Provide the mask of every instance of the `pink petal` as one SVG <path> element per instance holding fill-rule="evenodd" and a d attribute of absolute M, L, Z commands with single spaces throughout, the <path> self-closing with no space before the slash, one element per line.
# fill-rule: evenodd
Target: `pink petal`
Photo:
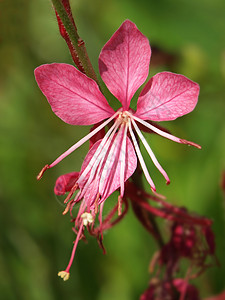
<path fill-rule="evenodd" d="M 65 193 L 70 191 L 76 182 L 78 178 L 79 174 L 79 172 L 72 172 L 60 176 L 56 181 L 54 189 L 54 193 L 57 195 L 64 195 Z"/>
<path fill-rule="evenodd" d="M 100 178 L 99 177 L 97 178 L 94 177 L 94 178 L 90 183 L 84 195 L 84 199 L 87 206 L 87 203 L 93 203 L 95 200 L 98 193 L 98 186 Z M 98 140 L 89 150 L 85 158 L 81 167 L 80 174 L 81 176 L 84 171 L 89 164 L 91 160 L 98 148 L 102 140 Z M 90 176 L 91 170 L 90 170 L 80 182 L 79 180 L 79 187 L 81 191 L 82 192 L 85 188 L 87 182 Z"/>
<path fill-rule="evenodd" d="M 126 20 L 106 44 L 101 51 L 99 59 L 99 68 L 101 76 L 106 85 L 113 95 L 122 103 L 124 110 L 128 109 L 132 97 L 137 90 L 145 81 L 148 75 L 151 51 L 148 39 L 138 30 L 135 24 L 128 20 Z"/>
<path fill-rule="evenodd" d="M 120 140 L 117 144 L 114 153 L 113 157 L 111 157 L 110 161 L 105 160 L 103 164 L 102 169 L 107 164 L 107 173 L 105 177 L 105 180 L 102 191 L 99 191 L 96 183 L 99 184 L 101 173 L 97 179 L 97 183 L 96 181 L 91 183 L 86 194 L 86 198 L 91 197 L 93 202 L 94 201 L 98 192 L 102 193 L 102 202 L 113 192 L 120 187 L 120 168 L 121 164 L 120 159 L 121 153 L 121 149 L 122 135 Z M 137 164 L 137 160 L 135 152 L 132 144 L 129 138 L 127 137 L 126 149 L 125 162 L 125 181 L 132 175 L 136 168 Z M 80 175 L 84 171 L 87 166 L 97 150 L 98 147 L 101 142 L 99 139 L 89 151 L 85 158 L 81 168 Z M 82 189 L 85 183 L 89 176 L 90 172 L 85 176 L 85 180 L 78 186 Z M 108 150 L 110 151 L 111 146 Z"/>
<path fill-rule="evenodd" d="M 151 78 L 142 91 L 138 99 L 137 106 L 137 110 L 134 115 L 139 118 L 143 120 L 162 121 L 166 121 L 173 120 L 190 112 L 194 109 L 196 105 L 198 100 L 199 90 L 199 85 L 182 75 L 172 73 L 168 72 L 163 72 L 157 74 Z"/>
<path fill-rule="evenodd" d="M 96 82 L 79 71 L 71 65 L 54 63 L 43 65 L 35 69 L 35 77 L 40 89 L 46 97 L 54 113 L 65 122 L 74 125 L 88 125 L 97 123 L 111 116 L 114 112 L 100 91 Z"/>

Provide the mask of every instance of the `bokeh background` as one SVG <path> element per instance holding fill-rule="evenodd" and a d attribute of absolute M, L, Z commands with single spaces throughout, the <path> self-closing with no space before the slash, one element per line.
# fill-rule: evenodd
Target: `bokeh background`
<path fill-rule="evenodd" d="M 46 100 L 39 90 L 34 80 L 33 71 L 40 64 L 56 62 L 72 63 L 66 44 L 59 34 L 56 19 L 50 1 L 42 0 L 0 0 L 0 185 L 0 232 L 1 236 L 0 261 L 0 298 L 8 300 L 20 299 L 45 300 L 60 299 L 95 300 L 136 300 L 147 287 L 150 277 L 148 265 L 153 253 L 157 249 L 154 239 L 148 235 L 135 218 L 131 209 L 123 221 L 105 234 L 104 238 L 107 255 L 104 256 L 93 238 L 88 238 L 88 243 L 80 242 L 71 271 L 71 279 L 65 283 L 57 276 L 57 272 L 65 268 L 69 258 L 74 237 L 69 216 L 62 216 L 62 199 L 55 197 L 53 193 L 54 182 L 60 174 L 79 170 L 89 144 L 83 146 L 53 169 L 49 170 L 40 182 L 36 182 L 36 175 L 45 164 L 51 162 L 70 146 L 87 133 L 90 128 L 80 128 L 65 124 L 53 114 Z M 147 137 L 154 151 L 171 178 L 171 185 L 167 187 L 156 169 L 152 166 L 151 173 L 159 191 L 167 196 L 168 200 L 214 220 L 213 228 L 216 236 L 217 255 L 221 265 L 217 267 L 212 259 L 213 267 L 195 281 L 201 293 L 202 298 L 221 292 L 225 287 L 225 211 L 223 194 L 221 188 L 221 179 L 224 168 L 225 140 L 225 2 L 221 0 L 160 0 L 156 1 L 152 0 L 71 0 L 71 4 L 80 36 L 85 40 L 88 52 L 96 71 L 99 52 L 105 43 L 125 19 L 131 19 L 149 39 L 152 47 L 152 61 L 150 75 L 165 70 L 184 74 L 200 84 L 201 90 L 198 105 L 192 113 L 175 121 L 164 124 L 177 136 L 194 141 L 202 145 L 202 150 L 177 144 L 154 135 Z M 109 207 L 115 204 L 116 199 L 111 197 Z"/>

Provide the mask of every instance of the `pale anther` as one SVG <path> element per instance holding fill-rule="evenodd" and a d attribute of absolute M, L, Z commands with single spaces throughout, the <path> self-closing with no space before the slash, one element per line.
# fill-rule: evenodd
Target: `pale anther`
<path fill-rule="evenodd" d="M 59 278 L 60 277 L 65 281 L 69 279 L 70 275 L 70 273 L 66 271 L 61 271 L 59 272 L 58 273 Z"/>
<path fill-rule="evenodd" d="M 92 215 L 89 213 L 86 212 L 82 214 L 81 217 L 83 220 L 83 225 L 86 226 L 89 224 L 87 223 L 93 223 L 94 219 Z"/>

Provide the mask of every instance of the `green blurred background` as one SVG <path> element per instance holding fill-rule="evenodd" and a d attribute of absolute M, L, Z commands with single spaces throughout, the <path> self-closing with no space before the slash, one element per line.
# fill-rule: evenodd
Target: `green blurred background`
<path fill-rule="evenodd" d="M 80 242 L 71 271 L 71 279 L 65 283 L 57 276 L 57 272 L 65 268 L 69 258 L 74 237 L 69 216 L 62 216 L 62 199 L 57 199 L 53 193 L 54 182 L 60 174 L 78 170 L 89 146 L 83 146 L 52 170 L 48 171 L 40 182 L 36 182 L 36 175 L 45 164 L 51 162 L 71 145 L 88 132 L 89 128 L 79 128 L 65 124 L 53 114 L 46 100 L 38 88 L 34 79 L 33 70 L 42 63 L 63 62 L 72 63 L 66 44 L 59 34 L 56 19 L 50 1 L 42 0 L 0 0 L 0 130 L 1 134 L 0 159 L 0 229 L 1 237 L 0 260 L 0 298 L 8 300 L 15 299 L 49 300 L 53 299 L 102 300 L 136 300 L 147 287 L 150 276 L 148 272 L 148 264 L 153 253 L 157 248 L 153 239 L 148 235 L 135 218 L 131 210 L 122 222 L 105 234 L 104 239 L 108 255 L 104 256 L 93 238 L 88 238 L 88 244 Z M 85 40 L 87 49 L 96 71 L 99 52 L 104 44 L 125 19 L 131 19 L 149 39 L 152 47 L 152 64 L 150 75 L 163 70 L 167 70 L 183 74 L 198 82 L 201 87 L 199 102 L 194 112 L 173 122 L 164 123 L 175 135 L 194 141 L 202 145 L 202 150 L 177 144 L 157 136 L 150 136 L 149 141 L 158 158 L 169 174 L 172 184 L 167 187 L 156 169 L 152 166 L 151 173 L 159 192 L 165 194 L 170 201 L 179 205 L 184 205 L 191 210 L 215 220 L 213 227 L 216 235 L 217 253 L 221 266 L 212 268 L 195 281 L 203 297 L 218 293 L 225 288 L 225 211 L 223 194 L 220 185 L 222 173 L 224 169 L 225 137 L 225 86 L 225 0 L 150 0 L 94 0 L 71 0 L 71 4 L 80 36 Z M 112 196 L 109 207 L 117 200 Z"/>

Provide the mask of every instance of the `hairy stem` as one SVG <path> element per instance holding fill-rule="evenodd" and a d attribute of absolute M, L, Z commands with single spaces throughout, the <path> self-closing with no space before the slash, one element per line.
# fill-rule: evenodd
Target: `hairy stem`
<path fill-rule="evenodd" d="M 89 77 L 96 81 L 98 83 L 97 77 L 94 70 L 87 53 L 84 41 L 79 37 L 76 27 L 73 23 L 68 15 L 64 6 L 61 0 L 51 0 L 54 7 L 57 13 L 63 24 L 71 42 L 71 43 L 75 50 L 80 63 L 82 66 L 85 74 Z"/>

